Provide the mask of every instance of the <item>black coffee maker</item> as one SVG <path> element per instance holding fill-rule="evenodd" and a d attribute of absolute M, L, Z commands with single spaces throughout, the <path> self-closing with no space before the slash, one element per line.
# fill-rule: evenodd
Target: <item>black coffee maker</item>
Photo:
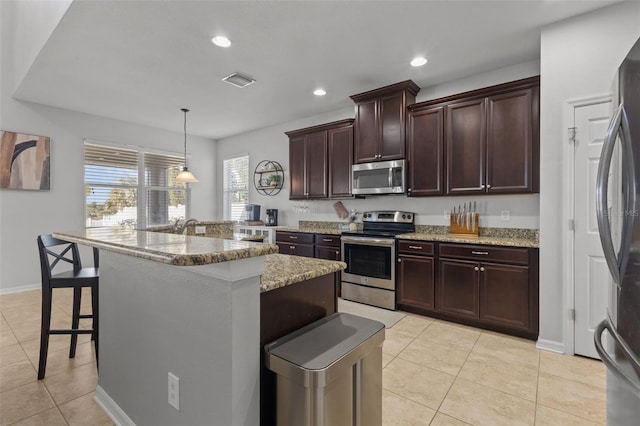
<path fill-rule="evenodd" d="M 277 226 L 278 218 L 278 210 L 276 209 L 266 209 L 266 221 L 265 226 Z"/>

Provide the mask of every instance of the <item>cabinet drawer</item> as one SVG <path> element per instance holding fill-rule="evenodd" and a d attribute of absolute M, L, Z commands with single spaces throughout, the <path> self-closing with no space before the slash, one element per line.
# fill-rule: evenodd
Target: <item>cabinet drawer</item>
<path fill-rule="evenodd" d="M 314 233 L 283 232 L 277 231 L 276 236 L 276 241 L 281 242 L 288 242 L 306 244 L 314 244 Z"/>
<path fill-rule="evenodd" d="M 315 244 L 318 246 L 325 246 L 340 247 L 340 235 L 322 234 L 315 234 Z"/>
<path fill-rule="evenodd" d="M 451 257 L 469 259 L 480 261 L 494 261 L 527 265 L 529 262 L 529 251 L 525 248 L 508 248 L 492 246 L 478 245 L 454 244 L 440 244 L 440 257 Z"/>
<path fill-rule="evenodd" d="M 284 242 L 276 242 L 279 249 L 279 253 L 284 254 L 301 256 L 308 257 L 314 257 L 314 246 L 312 245 L 300 244 Z"/>
<path fill-rule="evenodd" d="M 421 241 L 399 240 L 398 243 L 398 252 L 401 253 L 419 255 L 434 255 L 434 243 L 430 242 Z"/>

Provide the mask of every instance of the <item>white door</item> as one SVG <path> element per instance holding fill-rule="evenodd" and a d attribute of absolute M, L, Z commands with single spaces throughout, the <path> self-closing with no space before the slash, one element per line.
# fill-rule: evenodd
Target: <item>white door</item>
<path fill-rule="evenodd" d="M 574 304 L 575 312 L 574 335 L 574 350 L 576 354 L 598 358 L 593 341 L 593 333 L 595 326 L 606 316 L 607 294 L 611 277 L 602 250 L 596 216 L 595 185 L 601 149 L 610 119 L 611 102 L 598 103 L 574 108 L 575 143 L 574 160 L 574 211 L 575 221 L 574 244 Z M 611 168 L 610 184 L 615 186 L 617 182 L 616 174 L 618 170 L 614 161 Z M 617 200 L 610 199 L 609 205 L 615 207 Z M 610 198 L 615 195 L 615 191 L 609 190 Z"/>

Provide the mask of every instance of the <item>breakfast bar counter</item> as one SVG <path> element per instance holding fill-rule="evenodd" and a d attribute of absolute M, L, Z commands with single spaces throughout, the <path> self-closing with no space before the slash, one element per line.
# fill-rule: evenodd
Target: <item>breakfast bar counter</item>
<path fill-rule="evenodd" d="M 336 311 L 338 276 L 345 263 L 277 254 L 277 246 L 224 238 L 214 238 L 158 232 L 100 228 L 69 232 L 53 232 L 55 238 L 100 248 L 99 333 L 100 344 L 98 384 L 94 398 L 117 424 L 192 425 L 260 425 L 261 405 L 272 402 L 272 380 L 264 372 L 261 361 L 261 349 L 264 344 Z M 168 378 L 171 374 L 179 379 L 179 409 L 167 403 Z"/>

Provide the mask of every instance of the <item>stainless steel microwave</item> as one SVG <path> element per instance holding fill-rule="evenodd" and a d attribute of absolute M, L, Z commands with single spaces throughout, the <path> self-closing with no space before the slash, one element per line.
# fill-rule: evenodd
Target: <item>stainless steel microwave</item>
<path fill-rule="evenodd" d="M 401 194 L 405 193 L 405 187 L 406 173 L 405 160 L 395 160 L 391 161 L 387 161 L 357 164 L 352 166 L 352 193 L 355 195 L 378 194 Z"/>

